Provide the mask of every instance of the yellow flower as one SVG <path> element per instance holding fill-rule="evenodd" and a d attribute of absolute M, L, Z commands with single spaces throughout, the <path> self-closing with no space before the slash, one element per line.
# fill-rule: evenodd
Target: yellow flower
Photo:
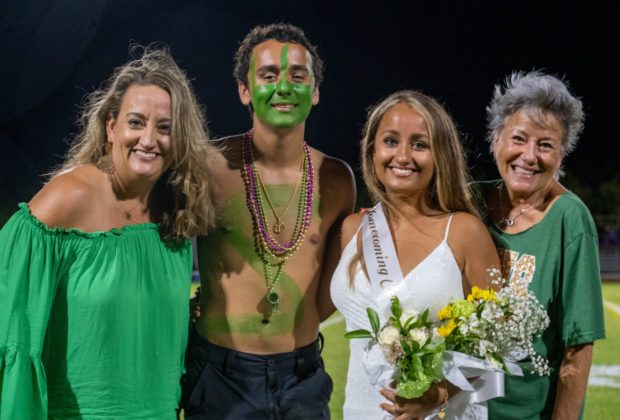
<path fill-rule="evenodd" d="M 485 290 L 481 289 L 476 286 L 474 286 L 471 293 L 468 295 L 467 300 L 471 302 L 475 300 L 482 299 L 486 301 L 491 300 L 498 301 L 494 294 L 494 290 L 490 288 Z"/>
<path fill-rule="evenodd" d="M 439 320 L 443 320 L 451 317 L 452 313 L 452 306 L 450 305 L 448 305 L 441 310 L 440 309 L 438 316 Z"/>
<path fill-rule="evenodd" d="M 449 336 L 456 326 L 455 320 L 451 319 L 450 319 L 448 323 L 443 325 L 437 329 L 438 334 L 445 338 Z"/>

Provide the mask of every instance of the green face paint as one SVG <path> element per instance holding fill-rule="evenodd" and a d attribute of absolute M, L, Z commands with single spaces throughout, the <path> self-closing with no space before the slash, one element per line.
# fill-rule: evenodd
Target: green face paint
<path fill-rule="evenodd" d="M 288 56 L 289 44 L 284 44 L 281 49 L 280 58 L 280 77 L 279 82 L 256 85 L 255 80 L 255 55 L 251 58 L 250 73 L 250 79 L 253 107 L 258 119 L 267 124 L 277 127 L 292 127 L 306 120 L 312 107 L 312 96 L 314 88 L 314 77 L 311 71 L 311 59 L 307 53 L 308 61 L 307 65 L 311 75 L 311 84 L 294 83 L 287 80 L 288 72 Z"/>

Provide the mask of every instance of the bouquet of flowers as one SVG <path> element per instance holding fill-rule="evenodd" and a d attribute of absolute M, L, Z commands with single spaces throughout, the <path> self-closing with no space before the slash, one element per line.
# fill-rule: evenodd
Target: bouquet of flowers
<path fill-rule="evenodd" d="M 489 366 L 500 367 L 507 372 L 505 359 L 517 361 L 529 356 L 533 364 L 532 374 L 548 375 L 550 371 L 547 360 L 534 351 L 533 340 L 542 334 L 549 324 L 549 317 L 534 295 L 521 281 L 509 285 L 500 277 L 498 269 L 489 269 L 493 283 L 503 285 L 502 289 L 496 293 L 489 287 L 486 291 L 475 286 L 466 299 L 456 299 L 439 312 L 439 320 L 443 322 L 437 331 L 445 340 L 446 349 L 484 359 Z"/>
<path fill-rule="evenodd" d="M 346 333 L 345 338 L 369 338 L 381 347 L 385 361 L 395 367 L 396 394 L 405 398 L 418 398 L 429 389 L 432 383 L 441 381 L 447 376 L 444 355 L 455 352 L 481 359 L 478 365 L 487 370 L 500 370 L 511 373 L 507 365 L 509 361 L 518 361 L 530 355 L 534 371 L 541 375 L 549 374 L 548 361 L 534 351 L 532 342 L 550 324 L 547 314 L 534 295 L 525 285 L 518 283 L 507 285 L 496 269 L 489 269 L 492 282 L 504 286 L 498 293 L 490 288 L 485 290 L 475 287 L 466 299 L 455 299 L 439 312 L 440 326 L 436 330 L 428 319 L 428 309 L 421 314 L 415 311 L 403 310 L 397 297 L 392 297 L 391 316 L 382 327 L 378 315 L 372 308 L 366 308 L 372 330 L 357 330 Z M 521 372 L 518 368 L 511 372 Z"/>
<path fill-rule="evenodd" d="M 362 329 L 349 332 L 345 334 L 345 338 L 371 338 L 381 346 L 385 360 L 392 365 L 397 367 L 397 381 L 396 394 L 405 398 L 415 398 L 420 396 L 430 387 L 431 383 L 443 380 L 442 370 L 444 345 L 444 338 L 434 332 L 433 325 L 428 319 L 428 309 L 421 314 L 416 311 L 410 310 L 402 311 L 398 297 L 393 297 L 392 301 L 391 310 L 392 315 L 385 325 L 381 328 L 378 314 L 371 308 L 367 308 L 368 315 L 372 331 Z"/>

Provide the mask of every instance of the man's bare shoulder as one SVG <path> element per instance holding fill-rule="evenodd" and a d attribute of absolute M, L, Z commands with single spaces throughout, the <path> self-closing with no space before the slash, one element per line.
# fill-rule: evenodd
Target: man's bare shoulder
<path fill-rule="evenodd" d="M 315 169 L 320 172 L 319 175 L 332 179 L 344 181 L 354 181 L 353 171 L 347 163 L 341 159 L 330 156 L 311 147 L 312 152 L 318 159 L 319 167 Z"/>
<path fill-rule="evenodd" d="M 352 170 L 348 164 L 340 159 L 329 156 L 321 152 L 315 151 L 319 157 L 317 166 L 315 172 L 319 179 L 322 196 L 338 197 L 344 200 L 348 207 L 351 201 L 354 205 L 356 193 L 355 179 Z M 349 213 L 353 210 L 350 208 Z"/>
<path fill-rule="evenodd" d="M 229 136 L 210 140 L 214 146 L 214 151 L 211 155 L 207 157 L 207 162 L 211 175 L 217 179 L 226 178 L 229 171 L 238 171 L 242 165 L 242 150 L 241 150 L 243 135 L 233 135 Z"/>
<path fill-rule="evenodd" d="M 99 201 L 105 181 L 105 174 L 93 165 L 83 165 L 58 175 L 51 179 L 32 199 L 29 204 L 30 211 L 34 216 L 49 227 L 60 227 L 69 228 L 80 227 L 84 218 Z"/>

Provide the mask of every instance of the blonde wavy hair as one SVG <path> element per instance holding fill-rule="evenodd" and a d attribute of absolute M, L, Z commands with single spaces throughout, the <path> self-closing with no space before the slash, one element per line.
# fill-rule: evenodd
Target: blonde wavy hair
<path fill-rule="evenodd" d="M 171 166 L 158 181 L 153 190 L 149 203 L 155 223 L 159 223 L 161 236 L 170 239 L 187 238 L 206 233 L 215 220 L 215 213 L 211 198 L 212 186 L 208 174 L 209 159 L 217 152 L 215 146 L 210 143 L 203 110 L 196 98 L 186 75 L 177 65 L 166 47 L 133 45 L 130 53 L 134 59 L 115 69 L 112 75 L 103 83 L 101 88 L 93 92 L 86 97 L 78 123 L 81 130 L 73 140 L 65 160 L 52 176 L 85 164 L 94 164 L 103 170 L 111 165 L 111 158 L 106 149 L 107 140 L 106 123 L 110 118 L 117 119 L 125 92 L 132 85 L 154 85 L 163 89 L 171 96 Z"/>
<path fill-rule="evenodd" d="M 392 212 L 398 213 L 376 174 L 373 159 L 377 131 L 383 117 L 393 106 L 403 103 L 408 105 L 422 116 L 428 129 L 430 146 L 434 167 L 434 172 L 426 192 L 426 204 L 431 209 L 447 213 L 460 211 L 469 213 L 479 217 L 479 213 L 473 202 L 473 192 L 470 186 L 471 178 L 467 167 L 465 155 L 457 128 L 451 117 L 435 99 L 413 90 L 402 90 L 392 94 L 368 109 L 361 142 L 361 163 L 363 177 L 371 198 L 376 202 L 380 202 L 388 214 Z M 361 259 L 361 251 L 350 262 L 348 273 L 351 287 L 353 284 L 355 264 Z"/>

